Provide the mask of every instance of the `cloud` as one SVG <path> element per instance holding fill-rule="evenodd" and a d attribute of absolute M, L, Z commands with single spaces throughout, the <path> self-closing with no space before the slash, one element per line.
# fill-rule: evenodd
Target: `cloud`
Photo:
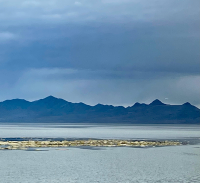
<path fill-rule="evenodd" d="M 3 42 L 6 41 L 13 40 L 17 38 L 18 37 L 14 34 L 10 32 L 0 32 L 0 41 L 3 41 Z M 0 43 L 1 43 L 2 42 L 0 42 Z"/>
<path fill-rule="evenodd" d="M 81 6 L 83 4 L 80 2 L 76 1 L 74 4 L 77 6 Z"/>
<path fill-rule="evenodd" d="M 138 26 L 134 33 L 130 32 L 125 29 L 121 29 L 120 26 L 110 26 L 104 25 L 104 30 L 100 30 L 97 28 L 74 26 L 67 26 L 52 28 L 45 27 L 45 28 L 25 30 L 23 36 L 27 37 L 25 44 L 16 43 L 3 48 L 7 52 L 8 66 L 20 69 L 26 67 L 59 67 L 79 69 L 106 70 L 128 73 L 141 71 L 157 73 L 165 72 L 170 74 L 174 73 L 191 74 L 195 74 L 199 73 L 199 51 L 200 47 L 199 43 L 199 39 L 194 38 L 164 37 L 157 37 L 155 36 L 159 29 L 154 32 L 144 33 L 151 27 L 147 26 Z M 12 61 L 12 65 L 8 64 Z"/>
<path fill-rule="evenodd" d="M 30 0 L 28 1 L 21 1 L 21 5 L 23 8 L 23 6 L 27 7 L 36 6 L 40 6 L 41 4 L 41 2 L 36 0 Z"/>
<path fill-rule="evenodd" d="M 188 101 L 197 106 L 200 104 L 200 98 L 199 96 L 200 88 L 198 84 L 200 81 L 200 76 L 196 76 L 172 77 L 168 76 L 163 78 L 160 77 L 156 78 L 133 78 L 113 77 L 103 78 L 104 73 L 96 73 L 92 71 L 87 71 L 83 70 L 81 71 L 70 69 L 46 68 L 44 69 L 34 69 L 25 71 L 19 78 L 15 84 L 10 86 L 6 93 L 3 88 L 0 92 L 2 101 L 3 97 L 10 98 L 23 98 L 33 100 L 45 97 L 48 95 L 53 95 L 57 97 L 60 97 L 72 102 L 84 102 L 91 105 L 94 105 L 98 103 L 129 106 L 132 105 L 136 102 L 141 102 L 148 103 L 157 98 L 166 103 L 175 104 L 181 104 Z M 165 101 L 166 95 L 168 98 L 167 102 Z"/>
<path fill-rule="evenodd" d="M 121 23 L 127 23 L 140 21 L 156 23 L 163 23 L 179 22 L 198 21 L 199 12 L 198 8 L 200 4 L 198 0 L 193 0 L 192 2 L 189 0 L 181 1 L 183 0 L 178 0 L 175 2 L 172 0 L 163 0 L 161 1 L 153 0 L 150 2 L 147 0 L 131 0 L 112 0 L 94 1 L 88 0 L 78 1 L 70 0 L 66 1 L 58 0 L 42 0 L 44 1 L 36 0 L 29 1 L 23 0 L 18 0 L 17 2 L 14 0 L 1 1 L 0 13 L 0 20 L 7 21 L 6 24 L 10 25 L 17 22 L 20 24 L 27 24 L 31 21 L 33 23 L 44 22 L 46 21 L 42 17 L 46 16 L 51 17 L 51 15 L 55 15 L 61 14 L 65 17 L 68 12 L 73 12 L 79 15 L 72 21 L 79 22 L 83 22 L 94 21 L 98 22 Z M 63 22 L 71 22 L 71 19 L 63 19 L 62 23 Z M 52 17 L 52 23 L 57 23 L 53 16 Z"/>
<path fill-rule="evenodd" d="M 57 0 L 33 0 L 29 1 L 21 0 L 16 0 L 1 1 L 0 12 L 0 44 L 0 68 L 0 99 L 20 97 L 32 100 L 52 95 L 74 102 L 82 101 L 89 104 L 103 103 L 112 104 L 130 105 L 136 102 L 150 102 L 156 98 L 163 100 L 168 97 L 168 103 L 183 103 L 187 101 L 200 106 L 198 81 L 199 83 L 200 45 L 199 0 L 176 0 L 151 1 L 147 0 L 107 0 L 99 1 L 85 0 L 79 1 L 71 0 L 67 1 Z"/>

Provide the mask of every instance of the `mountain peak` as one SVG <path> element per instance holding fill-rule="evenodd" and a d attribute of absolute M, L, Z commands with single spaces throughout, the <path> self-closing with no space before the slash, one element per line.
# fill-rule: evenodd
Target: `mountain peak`
<path fill-rule="evenodd" d="M 188 102 L 187 102 L 182 105 L 186 106 L 193 106 Z"/>
<path fill-rule="evenodd" d="M 44 98 L 37 101 L 41 101 L 52 102 L 58 101 L 59 99 L 51 95 L 49 96 Z M 63 99 L 62 98 L 62 100 L 63 100 Z"/>
<path fill-rule="evenodd" d="M 43 99 L 57 99 L 57 98 L 51 95 L 45 98 Z"/>
<path fill-rule="evenodd" d="M 139 106 L 141 105 L 141 104 L 137 102 L 132 106 L 136 106 L 134 107 Z"/>
<path fill-rule="evenodd" d="M 163 103 L 159 100 L 157 99 L 155 100 L 151 103 L 148 105 L 153 105 L 151 106 L 156 105 L 167 105 Z"/>
<path fill-rule="evenodd" d="M 13 99 L 11 100 L 6 100 L 2 102 L 0 102 L 0 105 L 6 107 L 8 109 L 12 109 L 23 108 L 27 108 L 29 106 L 30 102 L 23 99 Z"/>
<path fill-rule="evenodd" d="M 23 99 L 21 99 L 15 98 L 17 99 L 6 100 L 2 102 L 5 103 L 28 103 L 30 102 Z"/>
<path fill-rule="evenodd" d="M 52 96 L 48 96 L 48 97 L 38 100 L 31 102 L 26 101 L 22 99 L 18 99 L 8 100 L 0 103 L 0 122 L 29 122 L 44 123 L 48 122 L 57 123 L 114 123 L 118 124 L 122 123 L 126 124 L 156 124 L 199 124 L 200 122 L 200 109 L 199 109 L 187 102 L 182 105 L 174 105 L 164 104 L 160 101 L 158 99 L 154 100 L 151 104 L 137 103 L 136 102 L 134 106 L 125 108 L 124 107 L 108 105 L 98 104 L 94 106 L 87 105 L 83 103 L 72 103 Z"/>

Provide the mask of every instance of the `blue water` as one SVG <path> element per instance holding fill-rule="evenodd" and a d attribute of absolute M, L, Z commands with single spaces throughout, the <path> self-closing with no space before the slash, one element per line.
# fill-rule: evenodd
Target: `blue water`
<path fill-rule="evenodd" d="M 38 151 L 8 150 L 0 150 L 0 183 L 89 183 L 130 183 L 145 182 L 152 183 L 157 182 L 162 183 L 169 182 L 176 183 L 180 182 L 183 183 L 200 182 L 200 146 L 199 142 L 200 136 L 199 126 L 136 126 L 90 125 L 51 125 L 47 126 L 41 125 L 0 125 L 0 138 L 11 137 L 49 137 L 53 138 L 57 137 L 70 138 L 128 138 L 132 139 L 136 138 L 153 139 L 186 139 L 190 142 L 188 145 L 164 147 L 144 148 L 120 147 L 86 148 L 42 148 Z"/>

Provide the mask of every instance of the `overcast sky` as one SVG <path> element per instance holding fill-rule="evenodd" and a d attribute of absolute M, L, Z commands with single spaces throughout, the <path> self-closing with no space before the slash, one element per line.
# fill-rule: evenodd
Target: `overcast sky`
<path fill-rule="evenodd" d="M 148 103 L 157 98 L 165 103 L 174 104 L 180 104 L 188 102 L 200 107 L 200 0 L 83 0 L 79 1 L 67 0 L 0 0 L 0 101 L 16 98 L 23 98 L 31 101 L 51 95 L 73 102 L 82 102 L 92 105 L 99 103 L 128 106 L 138 102 Z"/>

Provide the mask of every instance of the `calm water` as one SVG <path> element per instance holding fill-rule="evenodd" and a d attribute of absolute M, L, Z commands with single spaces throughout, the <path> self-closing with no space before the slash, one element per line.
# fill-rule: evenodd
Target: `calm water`
<path fill-rule="evenodd" d="M 70 138 L 119 138 L 132 139 L 136 138 L 147 139 L 187 139 L 190 145 L 165 147 L 147 148 L 116 147 L 96 148 L 44 148 L 39 151 L 6 150 L 0 151 L 0 183 L 72 183 L 112 183 L 159 182 L 174 182 L 172 183 L 181 182 L 187 183 L 196 182 L 200 182 L 200 143 L 200 130 L 199 126 L 116 126 L 110 125 L 106 126 L 96 125 L 51 125 L 47 126 L 41 125 L 0 125 L 0 138 L 13 137 L 53 137 Z"/>

